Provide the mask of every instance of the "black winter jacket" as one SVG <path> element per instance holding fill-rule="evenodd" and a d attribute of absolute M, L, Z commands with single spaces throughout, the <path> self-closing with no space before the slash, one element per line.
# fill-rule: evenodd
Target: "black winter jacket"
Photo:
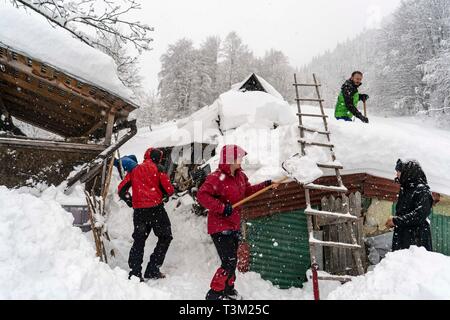
<path fill-rule="evenodd" d="M 392 251 L 407 249 L 412 245 L 425 247 L 427 250 L 432 251 L 432 242 L 430 225 L 427 218 L 430 216 L 433 202 L 432 195 L 424 174 L 418 163 L 407 163 L 407 168 L 403 171 L 400 179 L 401 187 L 396 208 L 396 215 L 393 220 L 395 224 L 392 247 Z"/>
<path fill-rule="evenodd" d="M 348 81 L 347 79 L 343 85 L 342 85 L 341 89 L 347 109 L 357 118 L 360 119 L 363 117 L 362 113 L 358 110 L 354 104 L 353 100 L 353 96 L 358 92 L 358 88 L 360 85 L 357 86 L 350 78 Z M 361 102 L 361 97 L 360 100 Z"/>

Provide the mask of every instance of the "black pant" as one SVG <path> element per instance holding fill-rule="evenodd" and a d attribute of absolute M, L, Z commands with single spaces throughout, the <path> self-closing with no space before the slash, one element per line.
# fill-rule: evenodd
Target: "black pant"
<path fill-rule="evenodd" d="M 225 280 L 225 290 L 228 290 L 234 288 L 234 283 L 235 273 L 237 265 L 237 254 L 239 242 L 240 234 L 238 231 L 230 231 L 226 232 L 218 233 L 211 235 L 213 241 L 218 253 L 221 260 L 221 268 L 226 271 L 227 276 L 226 279 L 220 280 L 217 277 L 218 274 L 216 274 L 216 281 L 222 282 L 221 281 Z M 230 281 L 233 285 L 229 286 Z"/>
<path fill-rule="evenodd" d="M 131 270 L 130 274 L 138 277 L 142 277 L 142 266 L 145 243 L 152 229 L 158 238 L 158 241 L 154 250 L 151 256 L 145 272 L 144 277 L 148 278 L 159 275 L 159 269 L 163 263 L 172 238 L 171 225 L 168 215 L 164 208 L 163 204 L 154 207 L 142 209 L 135 209 L 133 218 L 134 228 L 133 238 L 134 242 L 130 252 L 128 263 Z"/>

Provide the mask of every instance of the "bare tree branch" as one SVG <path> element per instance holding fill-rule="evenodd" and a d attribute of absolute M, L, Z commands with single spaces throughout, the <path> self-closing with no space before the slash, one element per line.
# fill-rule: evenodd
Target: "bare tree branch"
<path fill-rule="evenodd" d="M 133 11 L 141 9 L 141 5 L 135 0 L 120 0 L 115 2 L 108 0 L 79 0 L 75 1 L 53 0 L 9 0 L 18 7 L 24 7 L 32 10 L 43 16 L 51 23 L 67 30 L 74 36 L 83 42 L 93 47 L 98 48 L 98 42 L 95 36 L 89 36 L 80 30 L 80 28 L 86 29 L 97 35 L 100 31 L 105 37 L 108 34 L 117 38 L 124 44 L 132 44 L 140 53 L 144 50 L 150 50 L 150 43 L 154 40 L 148 35 L 155 29 L 138 21 L 130 21 L 126 19 L 126 15 Z"/>

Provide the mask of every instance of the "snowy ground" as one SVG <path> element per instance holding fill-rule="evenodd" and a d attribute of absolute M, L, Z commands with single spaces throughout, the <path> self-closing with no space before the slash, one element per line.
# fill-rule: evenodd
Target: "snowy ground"
<path fill-rule="evenodd" d="M 79 229 L 71 226 L 73 219 L 54 199 L 36 197 L 25 190 L 18 191 L 0 187 L 0 207 L 5 208 L 0 216 L 0 295 L 1 299 L 204 299 L 211 278 L 219 264 L 215 249 L 206 232 L 205 218 L 195 216 L 183 208 L 179 209 L 175 208 L 177 201 L 172 201 L 167 207 L 172 222 L 174 239 L 169 250 L 163 270 L 168 278 L 142 284 L 135 281 L 127 280 L 128 267 L 126 262 L 132 242 L 132 212 L 127 206 L 117 206 L 109 220 L 109 230 L 117 255 L 111 267 L 97 260 L 90 234 L 82 234 Z M 280 290 L 261 278 L 257 273 L 238 274 L 237 289 L 248 299 L 312 299 L 312 290 L 308 283 L 304 289 Z M 152 234 L 147 241 L 145 260 L 147 262 L 156 239 Z M 339 285 L 334 283 L 322 283 L 324 295 Z"/>
<path fill-rule="evenodd" d="M 27 190 L 10 190 L 0 186 L 0 206 L 3 210 L 0 219 L 0 299 L 203 299 L 208 288 L 210 279 L 219 263 L 214 247 L 206 232 L 205 218 L 193 215 L 184 204 L 177 207 L 179 200 L 172 201 L 166 206 L 172 223 L 174 239 L 170 248 L 162 271 L 167 274 L 167 278 L 147 283 L 126 280 L 128 270 L 126 262 L 131 242 L 132 225 L 131 209 L 121 204 L 112 203 L 112 214 L 109 219 L 109 230 L 117 255 L 110 267 L 97 259 L 90 233 L 84 234 L 77 228 L 71 226 L 73 220 L 70 214 L 64 211 L 58 202 L 49 198 L 49 192 L 43 197 L 34 196 Z M 423 248 L 415 248 L 390 254 L 372 271 L 342 286 L 335 282 L 320 281 L 321 299 L 450 299 L 450 258 L 440 254 L 427 252 Z M 261 278 L 258 274 L 251 272 L 246 274 L 238 274 L 236 287 L 246 299 L 312 299 L 311 282 L 306 283 L 303 289 L 280 290 Z M 147 260 L 155 243 L 155 238 L 152 234 L 147 241 L 145 260 Z"/>

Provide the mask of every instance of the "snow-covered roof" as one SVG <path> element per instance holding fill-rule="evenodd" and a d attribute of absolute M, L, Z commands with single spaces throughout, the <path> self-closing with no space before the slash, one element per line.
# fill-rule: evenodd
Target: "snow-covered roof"
<path fill-rule="evenodd" d="M 118 77 L 116 64 L 112 58 L 102 52 L 91 47 L 72 36 L 68 31 L 61 28 L 52 26 L 44 17 L 30 10 L 15 7 L 7 1 L 1 4 L 0 35 L 0 43 L 14 51 L 25 55 L 33 59 L 38 60 L 77 79 L 95 86 L 114 94 L 127 101 L 131 100 L 132 92 L 122 84 Z"/>
<path fill-rule="evenodd" d="M 395 166 L 397 159 L 415 159 L 419 161 L 424 170 L 433 191 L 450 195 L 450 132 L 426 125 L 412 118 L 386 118 L 369 115 L 370 123 L 365 125 L 359 121 L 351 122 L 338 121 L 333 118 L 333 109 L 326 109 L 329 119 L 329 128 L 337 159 L 344 167 L 343 174 L 358 173 L 367 173 L 380 177 L 393 179 L 395 174 Z M 260 106 L 261 117 L 250 117 L 233 129 L 224 132 L 225 136 L 217 135 L 214 141 L 217 145 L 216 154 L 224 144 L 236 143 L 242 146 L 248 153 L 245 169 L 252 182 L 281 178 L 284 174 L 280 164 L 295 154 L 300 152 L 298 120 L 294 106 L 269 105 Z M 163 131 L 156 130 L 150 133 L 138 133 L 136 138 L 126 145 L 125 149 L 131 151 L 141 157 L 148 146 L 158 144 L 162 136 L 178 135 L 176 124 L 169 128 L 166 124 Z M 331 162 L 326 148 L 317 147 L 307 147 L 307 155 L 316 162 Z M 306 118 L 304 125 L 323 130 L 322 119 Z M 210 112 L 216 113 L 215 107 L 198 111 L 196 120 L 202 121 L 201 114 L 208 115 L 205 119 L 212 119 Z M 304 106 L 302 111 L 309 113 L 321 113 L 317 107 Z M 307 140 L 324 141 L 325 137 L 307 134 Z M 274 119 L 284 118 L 277 129 L 273 129 Z M 213 171 L 218 163 L 218 155 L 210 160 Z M 322 170 L 324 176 L 332 176 L 334 172 Z M 316 175 L 316 168 L 305 168 Z M 188 131 L 185 131 L 185 141 L 189 141 Z M 144 146 L 136 141 L 146 141 Z M 211 142 L 211 137 L 208 138 L 205 142 Z M 195 142 L 203 142 L 200 138 Z M 244 95 L 249 93 L 235 93 Z"/>
<path fill-rule="evenodd" d="M 245 80 L 236 84 L 232 85 L 232 90 L 237 91 L 239 91 L 246 82 L 254 75 L 256 78 L 260 83 L 265 91 L 276 98 L 282 100 L 284 100 L 281 94 L 270 84 L 263 78 L 262 77 L 257 75 L 253 73 L 251 74 L 245 78 Z"/>

